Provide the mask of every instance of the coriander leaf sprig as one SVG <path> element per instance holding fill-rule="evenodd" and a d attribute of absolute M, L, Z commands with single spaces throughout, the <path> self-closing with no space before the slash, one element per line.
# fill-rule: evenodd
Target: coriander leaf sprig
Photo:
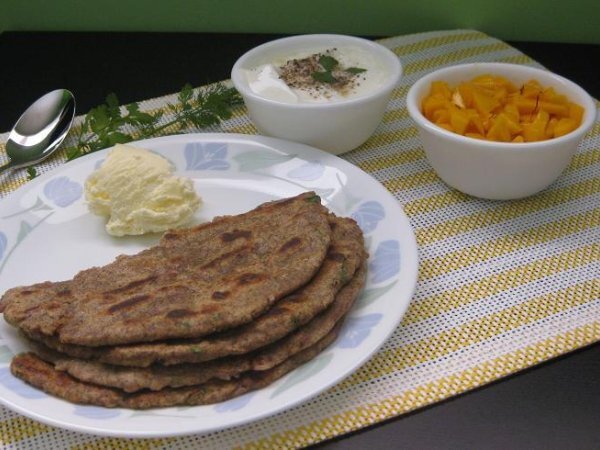
<path fill-rule="evenodd" d="M 104 104 L 91 109 L 86 115 L 77 135 L 77 143 L 66 149 L 67 160 L 75 159 L 89 153 L 113 146 L 118 143 L 126 143 L 136 139 L 142 139 L 162 135 L 173 134 L 190 127 L 202 128 L 216 124 L 231 117 L 233 107 L 242 104 L 242 98 L 234 88 L 229 88 L 219 83 L 205 89 L 200 89 L 195 95 L 193 88 L 187 83 L 178 94 L 176 103 L 167 105 L 166 109 L 172 114 L 171 118 L 163 123 L 164 111 L 147 112 L 140 110 L 138 102 L 126 105 L 124 111 L 120 108 L 117 96 L 113 93 L 108 95 Z"/>
<path fill-rule="evenodd" d="M 344 69 L 339 69 L 339 61 L 329 55 L 321 55 L 318 60 L 319 65 L 325 70 L 321 71 L 315 71 L 311 73 L 312 78 L 317 81 L 330 84 L 334 84 L 340 80 L 334 76 L 334 70 L 341 70 L 350 74 L 354 75 L 365 72 L 367 69 L 356 67 L 351 67 Z"/>

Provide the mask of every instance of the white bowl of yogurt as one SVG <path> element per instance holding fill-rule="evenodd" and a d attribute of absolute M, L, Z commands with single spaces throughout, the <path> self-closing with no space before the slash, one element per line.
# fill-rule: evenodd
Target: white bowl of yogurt
<path fill-rule="evenodd" d="M 352 150 L 366 141 L 373 133 L 381 121 L 393 90 L 399 82 L 402 72 L 402 67 L 397 56 L 384 46 L 368 40 L 351 36 L 328 34 L 294 36 L 272 41 L 252 49 L 239 58 L 233 67 L 231 76 L 234 85 L 244 99 L 250 118 L 261 134 L 304 143 L 335 154 L 339 154 Z"/>

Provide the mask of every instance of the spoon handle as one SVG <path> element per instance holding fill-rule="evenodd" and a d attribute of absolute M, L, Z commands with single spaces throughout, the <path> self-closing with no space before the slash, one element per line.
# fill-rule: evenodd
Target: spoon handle
<path fill-rule="evenodd" d="M 8 163 L 2 166 L 0 166 L 0 174 L 8 170 L 10 171 L 11 170 L 14 168 L 14 164 L 12 162 L 8 162 Z"/>

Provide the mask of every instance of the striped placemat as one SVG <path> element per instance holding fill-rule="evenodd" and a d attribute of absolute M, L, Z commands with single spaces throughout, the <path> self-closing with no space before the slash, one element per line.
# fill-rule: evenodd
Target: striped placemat
<path fill-rule="evenodd" d="M 591 343 L 600 340 L 600 122 L 595 124 L 563 176 L 545 191 L 527 200 L 496 202 L 474 199 L 448 188 L 428 165 L 414 126 L 405 109 L 405 95 L 413 82 L 433 69 L 462 62 L 492 61 L 539 65 L 509 45 L 474 30 L 454 30 L 400 36 L 380 41 L 400 56 L 405 72 L 382 123 L 368 143 L 342 157 L 376 177 L 402 204 L 416 232 L 421 258 L 419 285 L 405 319 L 381 350 L 353 376 L 307 403 L 258 422 L 210 434 L 166 439 L 133 440 L 95 437 L 45 426 L 0 407 L 0 443 L 9 448 L 217 448 L 295 448 L 328 439 L 448 398 Z M 232 119 L 207 131 L 257 133 L 241 107 Z M 27 180 L 23 170 L 3 179 L 0 192 L 3 197 Z M 142 109 L 162 108 L 174 95 L 141 102 Z M 63 163 L 64 156 L 59 155 L 38 168 L 41 174 Z M 1 134 L 0 142 L 5 142 L 8 134 Z"/>

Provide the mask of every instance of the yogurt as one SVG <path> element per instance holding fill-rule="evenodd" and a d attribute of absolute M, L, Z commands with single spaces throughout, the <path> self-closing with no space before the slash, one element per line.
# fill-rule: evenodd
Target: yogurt
<path fill-rule="evenodd" d="M 338 102 L 365 96 L 379 89 L 391 75 L 386 67 L 376 56 L 357 46 L 339 46 L 331 48 L 316 48 L 279 58 L 245 71 L 246 79 L 251 91 L 260 96 L 272 100 L 285 103 L 323 103 Z"/>

